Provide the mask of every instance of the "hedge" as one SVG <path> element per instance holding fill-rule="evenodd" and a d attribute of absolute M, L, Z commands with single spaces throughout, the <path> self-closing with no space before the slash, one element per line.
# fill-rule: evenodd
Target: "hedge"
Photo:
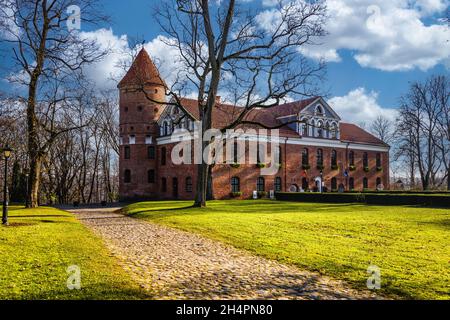
<path fill-rule="evenodd" d="M 428 194 L 410 194 L 364 193 L 312 193 L 308 192 L 302 193 L 276 193 L 276 199 L 283 201 L 311 202 L 328 203 L 361 203 L 381 205 L 418 205 L 436 207 L 446 207 L 450 208 L 450 195 Z"/>

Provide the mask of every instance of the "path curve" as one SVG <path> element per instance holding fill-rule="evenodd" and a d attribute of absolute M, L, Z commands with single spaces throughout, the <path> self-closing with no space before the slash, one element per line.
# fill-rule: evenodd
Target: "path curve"
<path fill-rule="evenodd" d="M 155 299 L 327 299 L 372 299 L 377 297 L 373 292 L 353 290 L 343 283 L 318 274 L 269 260 L 201 236 L 115 213 L 113 208 L 97 209 L 68 210 L 76 215 L 79 220 L 103 238 L 111 253 L 117 257 L 124 268 L 139 285 L 153 295 Z"/>

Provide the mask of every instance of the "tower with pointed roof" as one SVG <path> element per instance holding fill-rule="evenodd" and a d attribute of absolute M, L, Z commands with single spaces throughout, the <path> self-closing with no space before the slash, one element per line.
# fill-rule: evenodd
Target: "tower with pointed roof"
<path fill-rule="evenodd" d="M 136 57 L 127 73 L 118 85 L 119 92 L 120 122 L 120 188 L 119 192 L 122 198 L 145 198 L 152 197 L 156 192 L 154 183 L 148 183 L 156 179 L 156 140 L 158 132 L 158 126 L 156 122 L 164 109 L 165 93 L 165 84 L 152 60 L 143 47 Z"/>

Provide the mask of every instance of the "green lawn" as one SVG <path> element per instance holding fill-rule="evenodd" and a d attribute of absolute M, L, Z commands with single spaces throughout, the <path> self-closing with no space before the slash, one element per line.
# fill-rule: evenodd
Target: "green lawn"
<path fill-rule="evenodd" d="M 1 268 L 0 285 L 0 299 L 131 299 L 146 298 L 143 294 L 118 264 L 116 259 L 109 254 L 101 239 L 94 235 L 82 225 L 69 213 L 52 208 L 24 209 L 17 207 L 12 207 L 10 211 L 10 227 L 0 226 L 0 264 Z M 66 269 L 73 264 L 79 266 L 81 273 L 81 290 L 68 290 L 67 285 L 67 280 L 69 276 Z"/>
<path fill-rule="evenodd" d="M 206 209 L 189 208 L 192 202 L 144 202 L 131 205 L 124 209 L 129 215 L 204 235 L 250 251 L 260 255 L 348 281 L 355 288 L 365 288 L 367 277 L 367 269 L 369 265 L 377 265 L 381 270 L 381 293 L 405 298 L 424 299 L 450 299 L 450 210 L 400 206 L 372 206 L 360 204 L 322 204 L 264 201 L 211 201 Z"/>

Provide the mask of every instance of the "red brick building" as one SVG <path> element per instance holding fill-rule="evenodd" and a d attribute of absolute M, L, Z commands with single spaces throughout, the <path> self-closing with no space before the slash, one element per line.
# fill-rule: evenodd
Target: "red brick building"
<path fill-rule="evenodd" d="M 250 198 L 255 190 L 261 195 L 268 194 L 270 190 L 294 192 L 298 191 L 315 190 L 322 185 L 324 190 L 331 191 L 355 190 L 389 188 L 389 146 L 356 125 L 342 122 L 339 116 L 320 96 L 310 99 L 289 103 L 268 109 L 254 110 L 248 117 L 269 127 L 281 126 L 279 137 L 280 165 L 276 174 L 268 176 L 261 176 L 260 166 L 270 165 L 266 162 L 268 157 L 261 156 L 257 164 L 217 164 L 212 167 L 211 181 L 212 197 L 216 199 L 224 199 L 232 197 Z M 189 134 L 193 132 L 195 120 L 199 120 L 197 102 L 191 99 L 182 99 L 181 106 L 156 103 L 150 100 L 165 102 L 164 83 L 147 53 L 142 49 L 127 74 L 118 85 L 120 92 L 120 195 L 122 199 L 136 198 L 157 199 L 193 199 L 195 194 L 196 172 L 196 164 L 172 164 L 171 152 L 176 143 L 170 139 L 173 132 L 185 132 Z M 233 120 L 239 112 L 239 107 L 218 103 L 213 113 L 213 127 L 220 129 Z M 265 150 L 269 156 L 272 151 L 269 144 Z M 136 88 L 144 86 L 146 94 Z"/>

